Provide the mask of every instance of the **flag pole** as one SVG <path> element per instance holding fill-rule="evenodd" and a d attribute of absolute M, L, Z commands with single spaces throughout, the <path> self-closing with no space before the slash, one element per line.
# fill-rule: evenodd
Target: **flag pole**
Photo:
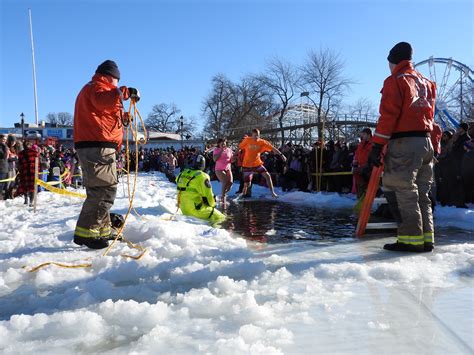
<path fill-rule="evenodd" d="M 37 126 L 39 122 L 38 115 L 38 109 L 37 90 L 36 73 L 35 58 L 34 43 L 32 25 L 32 16 L 31 9 L 28 9 L 29 13 L 30 36 L 31 45 L 33 74 L 34 91 L 35 115 L 35 122 Z"/>

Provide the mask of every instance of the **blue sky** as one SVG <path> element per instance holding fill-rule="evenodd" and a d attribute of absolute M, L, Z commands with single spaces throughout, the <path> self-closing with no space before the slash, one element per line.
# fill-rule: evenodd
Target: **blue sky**
<path fill-rule="evenodd" d="M 276 55 L 298 64 L 304 61 L 308 50 L 327 47 L 339 52 L 345 60 L 347 75 L 357 82 L 345 101 L 349 103 L 365 96 L 378 105 L 380 87 L 388 73 L 386 57 L 390 48 L 399 41 L 409 41 L 415 49 L 414 61 L 421 61 L 431 56 L 452 57 L 470 66 L 474 65 L 473 40 L 474 5 L 472 1 L 337 1 L 273 1 L 267 0 L 223 1 L 121 1 L 102 1 L 0 0 L 0 40 L 0 126 L 9 126 L 18 121 L 20 112 L 24 112 L 27 121 L 34 122 L 34 104 L 28 22 L 28 8 L 32 9 L 36 52 L 39 110 L 40 120 L 48 113 L 64 111 L 73 113 L 76 95 L 93 74 L 98 64 L 107 59 L 116 60 L 122 73 L 121 84 L 139 88 L 143 97 L 139 104 L 142 114 L 147 115 L 154 103 L 175 102 L 185 115 L 200 117 L 202 102 L 209 90 L 211 76 L 221 72 L 236 80 L 244 74 L 263 70 L 266 59 Z"/>

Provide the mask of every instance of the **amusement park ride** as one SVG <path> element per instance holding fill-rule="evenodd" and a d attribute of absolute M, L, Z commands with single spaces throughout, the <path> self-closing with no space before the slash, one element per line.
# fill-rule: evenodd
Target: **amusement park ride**
<path fill-rule="evenodd" d="M 437 96 L 436 100 L 435 119 L 442 129 L 457 128 L 460 122 L 474 119 L 474 72 L 466 65 L 451 58 L 438 58 L 430 57 L 430 58 L 415 64 L 415 68 L 437 84 Z"/>

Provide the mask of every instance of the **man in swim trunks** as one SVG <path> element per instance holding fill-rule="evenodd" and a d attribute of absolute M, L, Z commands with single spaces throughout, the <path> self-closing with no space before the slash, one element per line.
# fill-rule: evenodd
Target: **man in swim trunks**
<path fill-rule="evenodd" d="M 244 177 L 244 186 L 242 195 L 246 196 L 247 190 L 251 185 L 252 178 L 254 173 L 259 173 L 265 178 L 267 185 L 270 189 L 273 197 L 277 197 L 277 194 L 275 193 L 271 177 L 264 166 L 262 161 L 260 158 L 261 153 L 272 151 L 281 157 L 284 162 L 286 162 L 286 158 L 279 150 L 275 148 L 267 141 L 260 138 L 260 131 L 257 129 L 252 129 L 252 136 L 244 139 L 239 145 L 239 149 L 243 150 L 244 153 L 242 165 Z"/>

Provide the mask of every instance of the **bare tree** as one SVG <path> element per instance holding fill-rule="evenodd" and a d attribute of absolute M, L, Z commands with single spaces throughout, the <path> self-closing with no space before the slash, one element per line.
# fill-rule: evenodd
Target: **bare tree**
<path fill-rule="evenodd" d="M 186 117 L 186 116 L 180 116 L 179 124 L 178 128 L 175 132 L 186 138 L 190 138 L 197 135 L 196 133 L 197 127 L 197 121 L 195 117 L 193 116 Z M 182 127 L 181 124 L 181 120 L 182 122 Z"/>
<path fill-rule="evenodd" d="M 160 103 L 153 106 L 151 111 L 148 115 L 145 123 L 148 128 L 154 131 L 163 132 L 173 132 L 179 129 L 179 119 L 181 110 L 173 103 L 169 104 L 164 103 Z"/>
<path fill-rule="evenodd" d="M 51 124 L 56 124 L 62 126 L 69 126 L 73 125 L 73 118 L 71 114 L 67 112 L 60 112 L 56 113 L 48 113 L 46 117 L 47 122 Z"/>
<path fill-rule="evenodd" d="M 328 49 L 321 49 L 317 51 L 312 51 L 308 53 L 308 57 L 306 62 L 301 68 L 303 87 L 310 92 L 315 94 L 315 101 L 317 113 L 318 127 L 318 137 L 322 137 L 321 119 L 329 113 L 335 102 L 337 102 L 349 88 L 352 83 L 352 81 L 344 75 L 344 62 L 339 54 Z"/>
<path fill-rule="evenodd" d="M 57 124 L 57 114 L 51 112 L 46 115 L 46 121 L 51 124 Z"/>
<path fill-rule="evenodd" d="M 452 90 L 450 95 L 445 99 L 449 104 L 449 111 L 457 118 L 461 121 L 469 122 L 474 119 L 474 82 L 465 79 L 456 88 Z"/>
<path fill-rule="evenodd" d="M 229 111 L 231 111 L 231 98 L 235 93 L 234 85 L 224 74 L 217 74 L 212 79 L 212 87 L 209 94 L 203 103 L 202 113 L 205 120 L 205 131 L 214 138 L 221 136 L 223 136 L 228 124 L 229 116 Z"/>
<path fill-rule="evenodd" d="M 367 121 L 371 117 L 376 116 L 376 110 L 374 105 L 372 101 L 367 98 L 363 97 L 358 99 L 355 103 L 349 106 L 349 112 L 352 118 L 355 118 L 360 121 Z"/>
<path fill-rule="evenodd" d="M 272 107 L 271 99 L 261 81 L 257 80 L 255 76 L 246 76 L 237 83 L 232 82 L 221 73 L 213 77 L 211 91 L 203 103 L 203 108 L 202 113 L 205 120 L 205 132 L 213 138 L 224 136 L 236 137 L 248 132 L 250 127 L 255 127 L 269 123 L 264 120 L 268 117 Z"/>
<path fill-rule="evenodd" d="M 285 142 L 285 132 L 283 128 L 285 115 L 291 99 L 294 97 L 295 93 L 297 77 L 297 72 L 291 63 L 282 60 L 278 58 L 274 58 L 268 62 L 265 72 L 261 75 L 257 76 L 257 80 L 261 82 L 266 89 L 268 93 L 272 96 L 275 107 L 275 112 L 277 112 L 277 118 L 280 129 L 281 141 L 282 146 Z"/>
<path fill-rule="evenodd" d="M 231 99 L 228 129 L 229 134 L 233 136 L 240 136 L 250 131 L 250 127 L 258 127 L 267 126 L 272 123 L 268 118 L 274 106 L 271 98 L 262 82 L 256 79 L 255 76 L 246 76 L 239 83 L 234 86 L 233 95 L 231 95 Z"/>

